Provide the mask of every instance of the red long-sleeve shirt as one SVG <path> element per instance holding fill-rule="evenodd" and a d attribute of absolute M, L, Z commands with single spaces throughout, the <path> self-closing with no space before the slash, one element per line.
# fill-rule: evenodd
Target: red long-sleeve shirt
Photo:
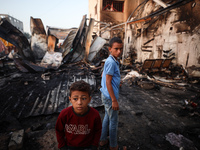
<path fill-rule="evenodd" d="M 58 148 L 60 148 L 66 145 L 68 146 L 77 147 L 87 147 L 92 145 L 94 146 L 98 146 L 98 145 L 100 138 L 102 126 L 101 119 L 98 111 L 91 107 L 89 107 L 89 109 L 87 113 L 83 115 L 79 115 L 74 112 L 72 106 L 62 110 L 58 117 L 56 124 L 56 135 L 58 143 Z"/>

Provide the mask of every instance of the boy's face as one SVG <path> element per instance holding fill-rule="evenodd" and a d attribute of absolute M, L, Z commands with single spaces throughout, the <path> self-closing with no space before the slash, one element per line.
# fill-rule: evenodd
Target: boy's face
<path fill-rule="evenodd" d="M 113 43 L 112 47 L 109 47 L 110 54 L 116 59 L 119 57 L 120 57 L 121 53 L 122 53 L 123 47 L 122 43 L 118 43 L 116 42 L 114 43 Z"/>
<path fill-rule="evenodd" d="M 88 108 L 88 105 L 91 100 L 91 98 L 87 92 L 79 91 L 72 91 L 71 94 L 71 96 L 69 96 L 69 99 L 72 104 L 73 107 L 75 112 L 78 114 L 82 115 L 87 112 Z"/>

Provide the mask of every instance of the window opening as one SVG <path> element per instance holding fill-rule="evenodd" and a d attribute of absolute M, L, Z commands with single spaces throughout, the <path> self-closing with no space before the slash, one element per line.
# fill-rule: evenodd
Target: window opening
<path fill-rule="evenodd" d="M 123 11 L 124 5 L 124 1 L 118 1 L 104 0 L 103 3 L 103 10 L 106 11 L 110 11 L 123 12 L 124 10 Z"/>

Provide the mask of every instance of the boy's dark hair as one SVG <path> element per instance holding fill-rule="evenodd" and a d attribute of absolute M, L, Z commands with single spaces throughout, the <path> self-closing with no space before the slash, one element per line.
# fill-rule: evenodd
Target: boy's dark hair
<path fill-rule="evenodd" d="M 117 43 L 122 43 L 122 40 L 121 39 L 117 37 L 113 37 L 109 42 L 109 47 L 112 47 L 114 45 L 112 44 L 116 42 Z"/>
<path fill-rule="evenodd" d="M 82 80 L 78 81 L 77 81 L 73 83 L 70 87 L 70 91 L 69 96 L 71 96 L 71 93 L 74 91 L 78 91 L 87 92 L 89 95 L 90 97 L 91 93 L 90 84 L 89 84 L 86 82 Z"/>

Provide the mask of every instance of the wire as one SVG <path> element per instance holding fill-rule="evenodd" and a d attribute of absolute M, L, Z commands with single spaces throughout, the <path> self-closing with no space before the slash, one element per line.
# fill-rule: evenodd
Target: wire
<path fill-rule="evenodd" d="M 127 23 L 129 21 L 131 17 L 138 8 L 143 4 L 149 1 L 147 0 L 144 1 L 137 6 L 136 8 L 131 14 L 127 20 Z"/>

